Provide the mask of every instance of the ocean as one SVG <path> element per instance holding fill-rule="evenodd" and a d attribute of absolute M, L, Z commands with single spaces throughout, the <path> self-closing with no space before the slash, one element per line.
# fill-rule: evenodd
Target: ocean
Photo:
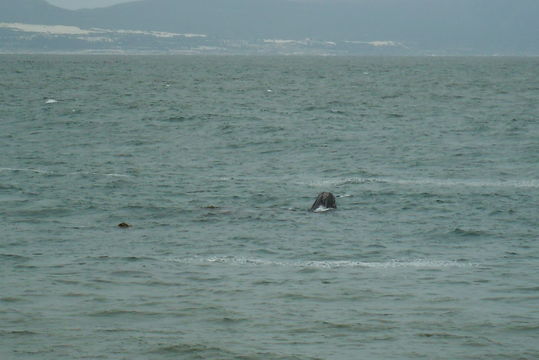
<path fill-rule="evenodd" d="M 403 57 L 0 55 L 0 356 L 1 360 L 117 359 L 270 359 L 303 360 L 326 359 L 516 359 L 539 359 L 539 58 L 483 57 Z M 335 194 L 338 209 L 320 213 L 308 212 L 317 195 L 325 190 Z"/>

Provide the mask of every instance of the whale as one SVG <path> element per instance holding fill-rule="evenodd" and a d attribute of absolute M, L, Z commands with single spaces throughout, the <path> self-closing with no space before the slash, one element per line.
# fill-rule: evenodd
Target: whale
<path fill-rule="evenodd" d="M 335 197 L 331 192 L 321 192 L 317 197 L 310 209 L 311 212 L 319 212 L 337 208 Z"/>

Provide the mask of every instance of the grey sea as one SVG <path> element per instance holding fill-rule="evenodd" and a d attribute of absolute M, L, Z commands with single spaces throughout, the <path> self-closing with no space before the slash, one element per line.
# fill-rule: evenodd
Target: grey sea
<path fill-rule="evenodd" d="M 539 58 L 473 57 L 313 57 L 1 55 L 0 62 L 0 352 L 1 360 L 116 359 L 471 359 L 539 359 Z M 338 209 L 321 213 L 308 212 L 317 194 L 324 191 L 335 193 Z"/>

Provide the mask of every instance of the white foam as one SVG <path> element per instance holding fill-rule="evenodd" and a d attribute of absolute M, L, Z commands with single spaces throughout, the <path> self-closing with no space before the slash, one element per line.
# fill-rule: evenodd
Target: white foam
<path fill-rule="evenodd" d="M 314 212 L 325 212 L 331 210 L 331 208 L 328 208 L 322 205 L 320 206 L 313 211 Z"/>
<path fill-rule="evenodd" d="M 30 172 L 44 174 L 49 174 L 49 172 L 47 171 L 35 169 L 23 168 L 0 168 L 0 172 L 8 171 L 13 172 Z"/>
<path fill-rule="evenodd" d="M 319 187 L 336 186 L 348 184 L 357 184 L 380 183 L 408 186 L 425 186 L 448 187 L 488 187 L 511 188 L 539 188 L 539 179 L 521 179 L 497 180 L 469 179 L 446 179 L 424 178 L 400 178 L 364 177 L 350 177 L 348 178 L 324 179 L 310 181 L 302 184 Z"/>
<path fill-rule="evenodd" d="M 349 260 L 303 260 L 293 261 L 287 260 L 272 260 L 256 258 L 251 258 L 231 256 L 215 256 L 206 258 L 199 257 L 187 258 L 174 258 L 167 260 L 169 261 L 189 264 L 202 265 L 220 264 L 234 266 L 261 266 L 276 267 L 299 268 L 327 269 L 350 268 L 379 268 L 383 269 L 402 268 L 431 269 L 454 268 L 472 267 L 478 264 L 467 263 L 450 260 L 431 260 L 427 259 L 397 260 L 393 259 L 388 261 L 378 262 L 369 262 Z"/>
<path fill-rule="evenodd" d="M 397 184 L 408 185 L 429 185 L 449 187 L 499 187 L 522 188 L 532 188 L 539 187 L 539 180 L 505 180 L 493 181 L 477 179 L 432 179 L 424 178 L 426 179 L 419 178 L 421 179 L 403 179 L 393 180 L 391 181 Z"/>
<path fill-rule="evenodd" d="M 105 176 L 114 177 L 130 177 L 129 175 L 123 174 L 111 173 L 109 174 L 104 174 Z M 97 175 L 99 174 L 94 174 Z"/>
<path fill-rule="evenodd" d="M 54 175 L 58 176 L 67 175 L 86 175 L 99 176 L 114 177 L 118 177 L 127 178 L 132 176 L 126 174 L 112 173 L 106 173 L 106 174 L 91 172 L 72 172 L 65 174 L 52 172 L 50 171 L 36 169 L 26 168 L 9 168 L 0 168 L 0 172 L 29 172 L 41 174 Z"/>

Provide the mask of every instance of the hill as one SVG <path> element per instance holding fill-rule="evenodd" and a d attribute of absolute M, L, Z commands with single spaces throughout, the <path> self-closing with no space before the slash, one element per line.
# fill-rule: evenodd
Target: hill
<path fill-rule="evenodd" d="M 0 0 L 0 22 L 18 22 L 34 24 L 48 24 L 46 25 L 61 24 L 65 20 L 70 20 L 75 21 L 73 12 L 53 6 L 48 3 L 44 0 Z"/>
<path fill-rule="evenodd" d="M 401 54 L 539 54 L 539 26 L 536 20 L 539 16 L 539 0 L 456 0 L 448 1 L 426 0 L 360 0 L 349 2 L 304 2 L 288 0 L 148 0 L 126 3 L 106 8 L 73 11 L 63 10 L 47 4 L 44 0 L 0 0 L 0 22 L 16 22 L 71 25 L 83 28 L 126 29 L 134 30 L 205 34 L 213 40 L 232 41 L 263 42 L 281 46 L 309 42 L 339 45 L 344 52 L 363 49 L 367 46 L 380 49 L 390 47 Z"/>

